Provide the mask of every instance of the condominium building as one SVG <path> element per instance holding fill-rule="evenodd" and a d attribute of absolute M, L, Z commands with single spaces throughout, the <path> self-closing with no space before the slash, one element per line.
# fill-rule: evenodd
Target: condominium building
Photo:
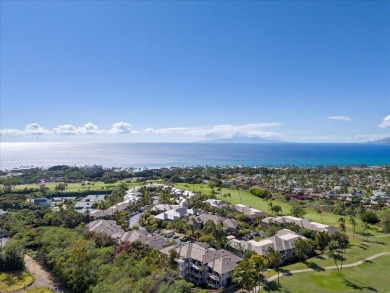
<path fill-rule="evenodd" d="M 167 247 L 159 251 L 168 255 L 173 248 L 178 254 L 177 262 L 181 277 L 192 282 L 197 285 L 206 285 L 213 288 L 227 287 L 232 280 L 235 266 L 242 260 L 241 258 L 236 256 L 225 250 L 217 250 L 210 247 L 204 243 L 187 243 L 183 244 L 179 244 Z"/>

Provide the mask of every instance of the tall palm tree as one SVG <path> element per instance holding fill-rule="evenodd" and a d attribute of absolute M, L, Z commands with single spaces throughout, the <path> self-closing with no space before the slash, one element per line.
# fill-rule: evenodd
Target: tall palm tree
<path fill-rule="evenodd" d="M 269 247 L 266 252 L 266 257 L 270 265 L 270 266 L 274 267 L 275 271 L 277 271 L 278 275 L 278 285 L 279 283 L 279 267 L 281 264 L 283 259 L 281 254 L 277 249 L 276 251 L 273 247 Z"/>
<path fill-rule="evenodd" d="M 335 264 L 338 272 L 338 276 L 340 276 L 340 271 L 337 263 L 337 259 L 338 253 L 337 255 L 338 244 L 335 240 L 331 240 L 327 247 L 327 255 L 331 258 L 333 258 Z"/>
<path fill-rule="evenodd" d="M 370 227 L 369 223 L 365 222 L 363 222 L 363 224 L 362 228 L 366 235 L 366 238 L 368 242 L 369 232 Z"/>
<path fill-rule="evenodd" d="M 345 219 L 344 217 L 340 217 L 338 220 L 339 226 L 341 231 L 345 233 L 346 231 Z"/>
<path fill-rule="evenodd" d="M 354 218 L 351 214 L 349 222 L 351 224 L 353 231 L 353 236 L 354 238 L 355 230 L 357 225 L 357 221 L 355 220 L 355 216 Z"/>
<path fill-rule="evenodd" d="M 241 187 L 238 183 L 236 186 L 236 190 L 238 190 L 240 201 L 241 205 L 242 203 L 242 201 L 240 191 L 240 187 Z"/>

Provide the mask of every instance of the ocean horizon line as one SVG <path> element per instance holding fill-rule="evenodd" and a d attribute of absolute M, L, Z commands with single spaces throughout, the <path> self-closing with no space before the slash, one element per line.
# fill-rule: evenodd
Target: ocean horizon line
<path fill-rule="evenodd" d="M 75 142 L 67 141 L 39 141 L 41 142 L 33 141 L 35 142 L 29 141 L 17 141 L 13 142 L 9 141 L 5 142 L 0 142 L 0 146 L 2 144 L 206 144 L 204 143 L 213 144 L 253 144 L 260 145 L 283 144 L 335 144 L 333 145 L 342 144 L 351 144 L 355 145 L 364 144 L 371 144 L 386 145 L 388 144 L 369 142 L 297 142 L 291 141 L 269 142 L 225 142 L 203 141 L 179 142 L 152 142 L 144 141 L 146 142 L 141 141 L 137 142 L 93 142 L 73 141 Z"/>

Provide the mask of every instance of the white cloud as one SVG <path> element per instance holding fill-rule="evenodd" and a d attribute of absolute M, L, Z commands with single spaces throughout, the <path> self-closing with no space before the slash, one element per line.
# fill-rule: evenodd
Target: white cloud
<path fill-rule="evenodd" d="M 87 135 L 100 134 L 105 132 L 97 128 L 99 127 L 94 124 L 89 122 L 80 127 L 77 127 L 73 125 L 60 125 L 53 129 L 53 134 L 60 135 Z"/>
<path fill-rule="evenodd" d="M 282 123 L 253 123 L 255 124 L 233 125 L 219 125 L 207 127 L 185 127 L 165 128 L 157 129 L 149 128 L 142 131 L 146 133 L 169 134 L 178 134 L 189 135 L 197 137 L 210 138 L 221 138 L 246 137 L 279 138 L 283 137 L 281 134 L 262 130 L 263 128 L 279 126 Z"/>
<path fill-rule="evenodd" d="M 378 126 L 381 128 L 385 128 L 390 127 L 390 115 L 386 116 L 383 120 Z"/>
<path fill-rule="evenodd" d="M 23 135 L 23 131 L 16 129 L 1 129 L 0 132 L 1 135 L 9 136 L 22 135 Z"/>
<path fill-rule="evenodd" d="M 24 130 L 14 129 L 1 129 L 0 132 L 1 135 L 8 135 L 13 136 L 20 135 L 22 136 L 26 135 L 39 136 L 43 135 L 50 134 L 50 131 L 40 126 L 39 124 L 35 123 L 31 123 L 26 126 Z"/>
<path fill-rule="evenodd" d="M 358 134 L 360 135 L 356 135 L 355 138 L 360 141 L 370 141 L 383 139 L 389 137 L 390 137 L 390 134 Z"/>
<path fill-rule="evenodd" d="M 341 139 L 336 137 L 337 136 L 328 135 L 324 135 L 326 136 L 308 136 L 300 138 L 300 140 L 305 141 L 333 141 Z"/>
<path fill-rule="evenodd" d="M 38 124 L 37 123 L 33 123 L 26 126 L 25 129 L 26 134 L 37 135 L 44 135 L 50 133 L 50 131 L 42 127 Z"/>
<path fill-rule="evenodd" d="M 222 138 L 245 137 L 279 138 L 284 137 L 280 133 L 264 131 L 264 128 L 280 126 L 282 123 L 258 123 L 239 125 L 228 125 L 228 124 L 205 127 L 186 127 L 156 128 L 158 129 L 149 128 L 137 131 L 132 129 L 131 125 L 125 122 L 114 123 L 110 129 L 106 130 L 100 130 L 97 125 L 90 122 L 81 126 L 77 126 L 70 124 L 59 125 L 51 130 L 48 130 L 35 123 L 27 125 L 24 130 L 14 129 L 1 129 L 1 135 L 18 136 L 18 135 L 33 136 L 41 135 L 54 136 L 71 136 L 94 135 L 98 134 L 109 135 L 137 133 L 163 134 L 167 135 L 171 134 L 184 135 L 195 137 L 199 139 L 206 138 Z"/>
<path fill-rule="evenodd" d="M 60 125 L 53 129 L 53 133 L 57 135 L 74 135 L 78 133 L 78 128 L 73 125 Z"/>
<path fill-rule="evenodd" d="M 131 130 L 132 126 L 129 124 L 125 122 L 117 122 L 119 123 L 114 123 L 111 129 L 107 131 L 106 132 L 106 133 L 113 134 L 122 134 L 129 133 L 133 132 Z"/>
<path fill-rule="evenodd" d="M 334 120 L 339 121 L 350 122 L 353 120 L 350 117 L 346 116 L 330 116 L 326 118 L 329 120 Z"/>
<path fill-rule="evenodd" d="M 98 125 L 97 127 L 96 125 L 92 123 L 89 123 L 85 124 L 82 128 L 83 133 L 88 134 L 96 134 L 100 132 L 98 129 Z"/>
<path fill-rule="evenodd" d="M 46 129 L 42 127 L 36 123 L 28 124 L 23 130 L 17 129 L 0 129 L 0 134 L 10 136 L 34 136 L 53 135 L 57 136 L 66 135 L 85 135 L 106 134 L 123 133 L 125 128 L 126 123 L 122 122 L 114 124 L 112 129 L 106 131 L 102 130 L 99 130 L 98 126 L 90 122 L 78 127 L 71 124 L 60 125 L 56 127 L 51 130 Z"/>
<path fill-rule="evenodd" d="M 196 131 L 200 128 L 193 127 L 193 128 L 180 127 L 176 127 L 174 128 L 164 128 L 158 129 L 148 128 L 142 131 L 142 132 L 149 133 L 168 134 L 188 134 L 194 131 Z"/>

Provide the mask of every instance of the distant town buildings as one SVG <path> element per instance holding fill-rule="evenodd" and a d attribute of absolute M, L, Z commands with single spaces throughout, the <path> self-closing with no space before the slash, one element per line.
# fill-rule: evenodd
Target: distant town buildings
<path fill-rule="evenodd" d="M 103 170 L 103 166 L 101 165 L 86 165 L 79 168 L 82 170 L 88 172 Z"/>

